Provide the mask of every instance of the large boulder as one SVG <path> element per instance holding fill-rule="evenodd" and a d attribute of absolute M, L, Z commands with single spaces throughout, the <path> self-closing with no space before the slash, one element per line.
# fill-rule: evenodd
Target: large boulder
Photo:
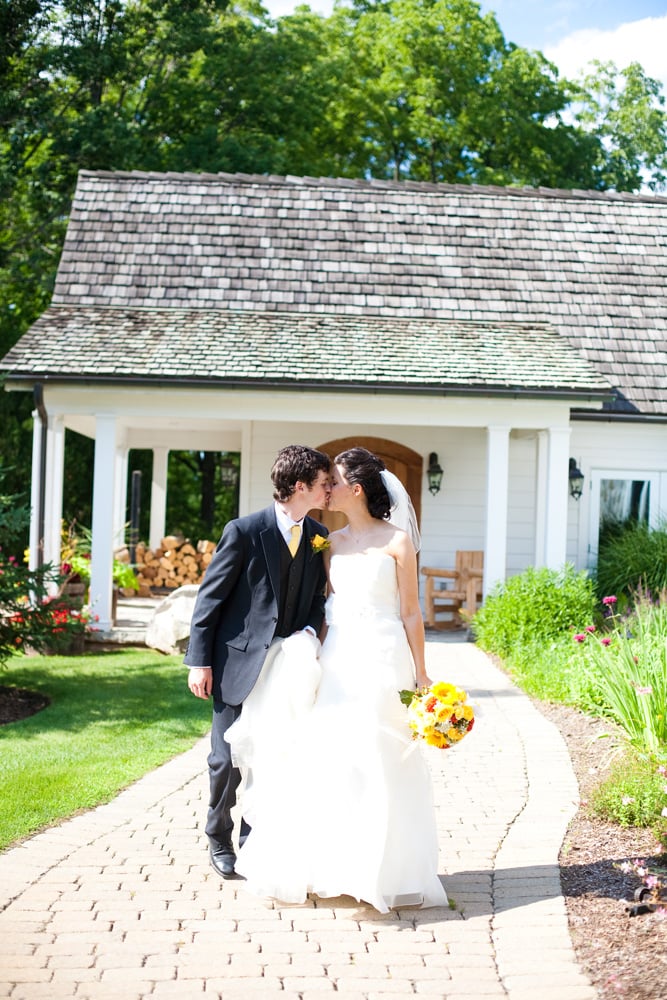
<path fill-rule="evenodd" d="M 186 585 L 175 590 L 158 604 L 147 627 L 145 641 L 147 646 L 167 654 L 184 653 L 189 639 L 191 619 L 197 594 L 199 589 L 199 585 Z"/>

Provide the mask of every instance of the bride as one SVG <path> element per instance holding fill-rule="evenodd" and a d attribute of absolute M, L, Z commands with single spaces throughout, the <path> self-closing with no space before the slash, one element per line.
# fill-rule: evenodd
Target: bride
<path fill-rule="evenodd" d="M 301 632 L 273 646 L 256 687 L 244 704 L 240 718 L 225 735 L 243 775 L 242 808 L 252 830 L 239 854 L 235 870 L 246 878 L 249 891 L 288 902 L 303 902 L 309 892 L 322 897 L 351 896 L 384 912 L 395 906 L 446 906 L 447 898 L 437 874 L 438 849 L 430 778 L 418 745 L 412 741 L 398 691 L 431 683 L 425 670 L 423 622 L 418 601 L 416 550 L 410 535 L 390 522 L 397 506 L 412 514 L 413 533 L 418 543 L 414 513 L 404 488 L 376 456 L 362 448 L 352 448 L 335 458 L 329 508 L 346 514 L 348 526 L 329 535 L 326 633 L 320 653 L 317 639 Z"/>

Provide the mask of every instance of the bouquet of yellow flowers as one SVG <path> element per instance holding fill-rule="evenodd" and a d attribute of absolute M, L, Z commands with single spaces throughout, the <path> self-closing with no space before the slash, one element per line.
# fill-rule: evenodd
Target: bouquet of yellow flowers
<path fill-rule="evenodd" d="M 413 732 L 413 739 L 423 739 L 428 745 L 440 748 L 448 748 L 461 741 L 474 726 L 474 713 L 472 708 L 467 702 L 467 693 L 453 684 L 438 682 L 429 687 L 416 691 L 400 691 L 401 702 L 408 707 L 408 723 Z"/>

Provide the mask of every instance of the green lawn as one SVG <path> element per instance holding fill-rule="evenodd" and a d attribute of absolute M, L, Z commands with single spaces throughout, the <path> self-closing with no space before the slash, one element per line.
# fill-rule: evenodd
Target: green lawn
<path fill-rule="evenodd" d="M 187 670 L 178 656 L 166 657 L 149 650 L 134 649 L 108 653 L 94 653 L 73 657 L 15 657 L 0 673 L 0 683 L 43 692 L 52 700 L 46 709 L 27 719 L 0 727 L 0 849 L 80 811 L 110 800 L 121 789 L 159 765 L 191 747 L 210 727 L 211 705 L 193 697 L 186 686 Z"/>

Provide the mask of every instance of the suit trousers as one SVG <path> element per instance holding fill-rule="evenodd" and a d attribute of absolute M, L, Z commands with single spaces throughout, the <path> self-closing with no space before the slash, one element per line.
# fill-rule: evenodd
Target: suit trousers
<path fill-rule="evenodd" d="M 241 713 L 241 706 L 229 706 L 221 702 L 214 702 L 211 735 L 211 750 L 207 760 L 209 772 L 210 797 L 205 832 L 210 839 L 223 843 L 231 837 L 233 822 L 231 813 L 236 803 L 236 794 L 241 778 L 239 770 L 232 764 L 230 747 L 224 738 L 224 734 Z M 249 827 L 242 818 L 239 834 L 239 843 L 242 844 L 249 831 Z"/>

